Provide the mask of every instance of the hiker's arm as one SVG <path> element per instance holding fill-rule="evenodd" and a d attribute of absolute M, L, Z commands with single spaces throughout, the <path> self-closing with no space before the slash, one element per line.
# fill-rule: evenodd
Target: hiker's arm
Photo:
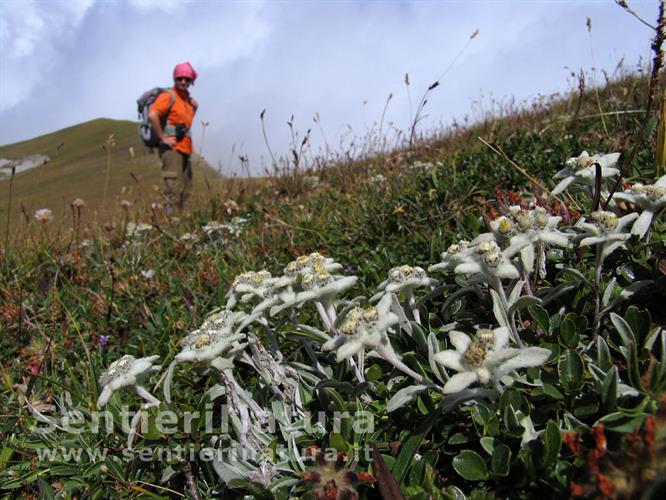
<path fill-rule="evenodd" d="M 159 115 L 155 111 L 151 110 L 148 114 L 148 118 L 156 133 L 161 142 L 170 146 L 173 146 L 176 142 L 175 137 L 169 137 L 165 136 L 161 123 Z"/>

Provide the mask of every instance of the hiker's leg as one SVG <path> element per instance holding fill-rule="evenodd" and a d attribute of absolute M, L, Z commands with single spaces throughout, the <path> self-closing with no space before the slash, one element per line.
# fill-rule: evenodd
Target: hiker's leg
<path fill-rule="evenodd" d="M 167 205 L 167 212 L 171 208 L 179 206 L 181 188 L 179 179 L 182 175 L 182 155 L 176 151 L 171 149 L 161 151 L 162 169 L 162 175 L 164 182 L 164 194 Z"/>
<path fill-rule="evenodd" d="M 181 208 L 187 208 L 189 199 L 191 193 L 192 187 L 192 164 L 190 155 L 184 155 L 183 164 L 183 181 L 182 185 L 183 189 L 182 194 L 182 201 Z"/>

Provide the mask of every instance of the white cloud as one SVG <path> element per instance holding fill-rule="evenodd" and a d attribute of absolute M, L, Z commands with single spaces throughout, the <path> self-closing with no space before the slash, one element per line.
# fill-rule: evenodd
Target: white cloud
<path fill-rule="evenodd" d="M 174 63 L 190 60 L 200 75 L 192 91 L 201 104 L 198 120 L 210 121 L 203 153 L 214 164 L 221 162 L 226 172 L 239 170 L 238 154 L 248 154 L 256 174 L 266 152 L 258 114 L 266 108 L 265 123 L 273 151 L 286 156 L 291 139 L 286 123 L 293 113 L 300 140 L 308 128 L 312 128 L 312 149 L 323 147 L 322 135 L 312 118 L 319 111 L 326 138 L 335 150 L 350 126 L 355 136 L 363 136 L 373 126 L 376 132 L 389 93 L 393 93 L 382 127 L 409 128 L 410 104 L 403 76 L 409 72 L 412 114 L 425 89 L 446 69 L 477 27 L 481 31 L 428 98 L 420 131 L 469 113 L 474 100 L 512 96 L 521 99 L 566 88 L 568 73 L 565 66 L 573 68 L 597 66 L 611 69 L 622 55 L 633 64 L 640 55 L 649 56 L 650 31 L 611 2 L 343 2 L 282 2 L 142 1 L 87 2 L 50 1 L 32 2 L 5 0 L 0 11 L 0 120 L 14 126 L 0 128 L 0 143 L 13 142 L 101 116 L 135 120 L 135 99 L 149 87 L 168 84 Z M 654 2 L 631 3 L 649 21 L 657 15 Z M 588 15 L 594 20 L 591 39 L 584 22 Z M 200 126 L 195 125 L 194 140 L 200 146 Z M 350 148 L 350 135 L 342 143 Z"/>

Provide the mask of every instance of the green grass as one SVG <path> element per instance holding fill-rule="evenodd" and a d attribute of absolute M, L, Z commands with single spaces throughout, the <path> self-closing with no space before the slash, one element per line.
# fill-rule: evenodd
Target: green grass
<path fill-rule="evenodd" d="M 30 217 L 38 208 L 50 208 L 57 218 L 70 216 L 70 203 L 77 198 L 82 198 L 86 203 L 86 213 L 95 214 L 97 222 L 107 222 L 120 212 L 119 202 L 124 199 L 145 207 L 153 201 L 159 201 L 157 190 L 162 188 L 162 183 L 159 158 L 141 143 L 136 123 L 101 118 L 70 127 L 29 140 L 0 147 L 0 158 L 19 159 L 32 154 L 43 154 L 51 159 L 47 164 L 15 175 L 13 181 L 13 208 L 10 220 L 12 226 L 16 226 L 21 219 L 20 206 Z M 198 161 L 194 158 L 195 174 L 194 194 L 205 191 L 205 178 L 212 180 L 219 179 L 219 174 L 204 161 Z M 116 145 L 111 151 L 111 166 L 106 207 L 102 207 L 107 168 L 107 154 L 103 146 L 111 134 L 114 138 Z M 4 229 L 7 219 L 7 204 L 2 203 L 0 207 L 0 218 Z M 8 193 L 10 180 L 6 179 L 0 183 L 4 201 Z M 134 159 L 130 153 L 130 148 L 134 149 Z"/>
<path fill-rule="evenodd" d="M 210 312 L 226 303 L 225 295 L 236 274 L 265 268 L 277 276 L 294 257 L 319 250 L 360 278 L 351 296 L 371 296 L 392 267 L 407 264 L 428 268 L 451 243 L 485 232 L 484 218 L 492 218 L 508 204 L 537 198 L 549 204 L 521 171 L 477 139 L 499 146 L 514 163 L 552 189 L 552 176 L 566 159 L 586 149 L 595 153 L 638 148 L 634 163 L 624 167 L 625 182 L 654 180 L 654 128 L 642 143 L 634 140 L 645 118 L 635 111 L 645 99 L 648 80 L 631 75 L 599 90 L 603 111 L 609 113 L 605 131 L 597 117 L 596 93 L 571 93 L 538 108 L 507 109 L 463 130 L 441 132 L 418 140 L 416 146 L 365 159 L 342 160 L 329 169 L 295 173 L 286 168 L 282 175 L 258 180 L 227 180 L 203 190 L 188 214 L 176 221 L 137 202 L 129 218 L 155 225 L 145 239 L 128 243 L 125 233 L 127 218 L 122 212 L 108 213 L 109 224 L 93 224 L 95 207 L 103 193 L 73 192 L 70 199 L 45 191 L 36 203 L 49 199 L 67 213 L 70 200 L 78 196 L 88 201 L 85 230 L 65 216 L 58 225 L 21 220 L 0 265 L 0 377 L 0 414 L 12 416 L 1 422 L 0 485 L 11 492 L 49 496 L 57 483 L 78 496 L 132 497 L 139 487 L 159 495 L 163 486 L 183 493 L 188 486 L 178 464 L 175 475 L 162 484 L 160 464 L 109 461 L 72 466 L 37 461 L 34 446 L 54 445 L 30 434 L 36 423 L 21 401 L 27 391 L 33 403 L 46 402 L 66 388 L 80 405 L 91 409 L 99 390 L 96 379 L 110 362 L 128 353 L 140 356 L 159 354 L 164 366 L 174 358 L 185 335 L 199 326 Z M 361 441 L 376 443 L 404 494 L 413 498 L 487 497 L 488 492 L 515 497 L 568 496 L 571 484 L 584 485 L 592 495 L 600 495 L 598 476 L 589 474 L 585 459 L 595 446 L 592 429 L 600 418 L 613 414 L 607 422 L 608 454 L 598 461 L 601 471 L 619 488 L 640 477 L 635 493 L 645 486 L 650 471 L 663 471 L 663 463 L 651 459 L 646 421 L 665 427 L 657 406 L 666 378 L 659 342 L 648 343 L 657 325 L 662 324 L 666 284 L 658 268 L 665 257 L 663 220 L 656 220 L 650 242 L 634 241 L 608 259 L 600 285 L 626 287 L 641 280 L 653 280 L 648 289 L 613 308 L 635 332 L 619 335 L 607 313 L 600 328 L 608 346 L 586 352 L 594 309 L 593 252 L 584 248 L 551 254 L 548 273 L 534 291 L 547 294 L 559 286 L 575 285 L 540 308 L 519 311 L 524 341 L 552 349 L 553 358 L 541 375 L 543 386 L 518 383 L 499 399 L 439 414 L 440 394 L 427 393 L 395 412 L 386 412 L 386 402 L 412 382 L 382 359 L 367 358 L 368 387 L 358 384 L 348 366 L 327 353 L 315 353 L 333 378 L 307 392 L 312 411 L 362 407 L 374 413 L 379 427 L 372 436 L 353 436 L 346 427 L 338 434 L 306 437 L 301 444 L 334 445 L 344 450 Z M 492 303 L 483 285 L 476 294 L 452 296 L 465 279 L 460 276 L 439 276 L 447 288 L 438 296 L 423 300 L 423 324 L 410 335 L 398 331 L 390 340 L 411 369 L 432 378 L 426 338 L 432 333 L 444 349 L 447 335 L 442 326 L 456 320 L 460 329 L 495 322 Z M 75 128 L 79 142 L 68 153 L 63 145 L 54 165 L 93 164 L 102 185 L 107 161 L 101 146 L 111 132 L 116 136 L 113 165 L 128 175 L 127 148 L 137 140 L 135 130 L 125 123 L 94 121 Z M 174 379 L 177 411 L 204 407 L 216 378 L 180 365 Z M 264 488 L 242 481 L 224 487 L 208 463 L 192 464 L 203 497 L 218 489 L 230 496 L 253 493 L 270 497 Z M 271 319 L 287 362 L 311 364 L 295 325 L 285 316 Z M 230 223 L 237 214 L 247 219 L 240 236 L 228 235 L 224 244 L 208 244 L 201 228 L 209 219 Z M 270 404 L 270 390 L 249 366 L 239 364 L 234 373 L 261 404 Z M 144 437 L 142 446 L 207 443 L 199 431 L 185 435 Z M 13 145 L 17 155 L 54 152 L 66 131 L 39 138 L 41 152 L 22 144 Z M 609 388 L 614 376 L 640 390 L 642 395 L 619 401 Z M 541 436 L 525 449 L 519 419 L 528 413 Z M 97 446 L 122 449 L 122 436 L 83 434 Z M 584 454 L 577 458 L 560 439 L 577 431 Z M 576 203 L 567 198 L 550 207 L 576 220 Z M 320 327 L 311 303 L 300 310 L 299 322 Z M 200 241 L 190 246 L 179 239 L 184 233 L 198 234 Z M 115 201 L 127 179 L 113 179 Z M 255 325 L 250 330 L 269 345 L 268 335 Z M 319 185 L 309 188 L 305 175 L 318 175 Z M 595 363 L 611 375 L 599 383 Z M 148 199 L 154 199 L 148 180 L 140 181 Z M 362 461 L 359 467 L 379 476 L 379 470 Z M 84 190 L 85 174 L 71 173 Z M 117 398 L 137 404 L 128 391 Z M 585 196 L 573 198 L 589 212 Z M 129 182 L 132 197 L 142 193 Z M 495 456 L 488 455 L 487 446 L 497 447 Z M 533 382 L 537 369 L 525 374 Z M 380 173 L 385 181 L 372 181 Z"/>

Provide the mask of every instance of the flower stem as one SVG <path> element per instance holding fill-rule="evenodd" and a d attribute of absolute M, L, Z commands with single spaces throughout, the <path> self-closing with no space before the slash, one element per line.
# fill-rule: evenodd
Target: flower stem
<path fill-rule="evenodd" d="M 593 342 L 597 338 L 601 320 L 601 300 L 599 287 L 600 287 L 601 274 L 603 263 L 603 243 L 598 243 L 596 247 L 595 274 L 594 279 L 595 307 L 592 332 Z"/>
<path fill-rule="evenodd" d="M 382 358 L 404 373 L 411 377 L 421 384 L 425 385 L 431 388 L 443 393 L 443 388 L 422 376 L 414 371 L 401 361 L 392 349 L 380 344 L 375 350 Z"/>
<path fill-rule="evenodd" d="M 501 283 L 500 278 L 495 277 L 490 284 L 497 293 L 500 298 L 502 306 L 504 309 L 510 331 L 514 340 L 519 347 L 522 348 L 523 344 L 519 336 L 513 317 L 509 315 L 509 306 L 505 291 Z"/>
<path fill-rule="evenodd" d="M 417 323 L 421 324 L 420 318 L 420 314 L 413 291 L 414 290 L 408 289 L 406 293 L 408 300 L 408 304 L 411 310 L 414 319 Z"/>
<path fill-rule="evenodd" d="M 317 301 L 316 300 L 315 304 L 317 311 L 319 314 L 326 329 L 330 333 L 332 333 L 333 325 L 324 306 L 321 302 Z"/>

